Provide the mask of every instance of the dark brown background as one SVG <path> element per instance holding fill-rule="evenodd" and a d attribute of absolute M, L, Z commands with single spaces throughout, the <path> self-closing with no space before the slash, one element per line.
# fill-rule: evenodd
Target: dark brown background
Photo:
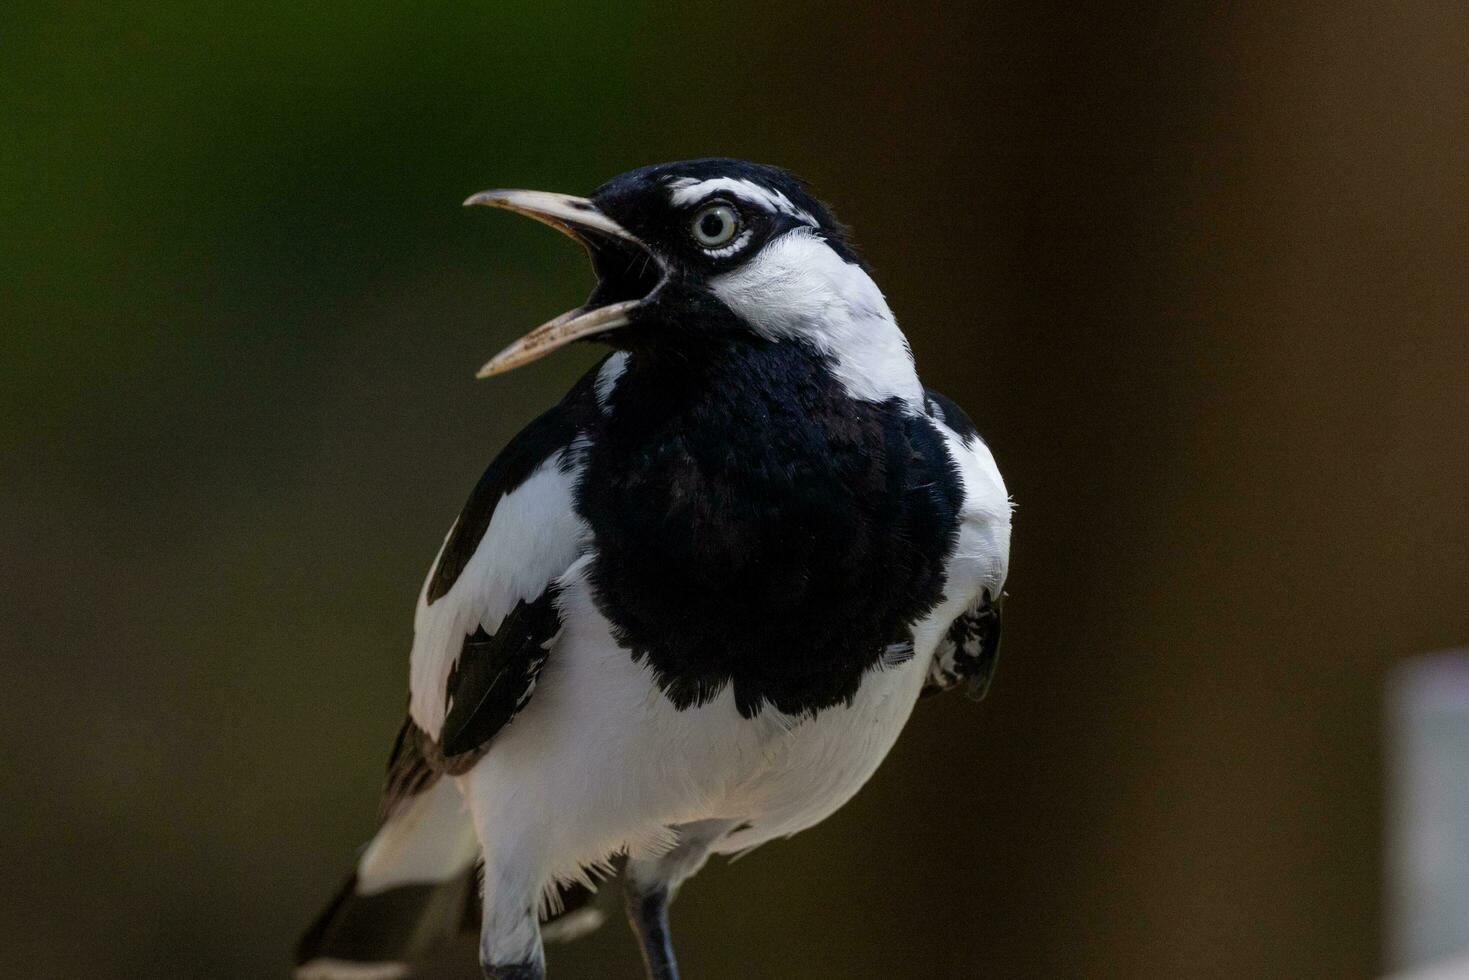
<path fill-rule="evenodd" d="M 3 614 L 5 914 L 0 919 L 0 974 L 33 977 L 278 977 L 296 930 L 327 895 L 372 827 L 381 763 L 402 708 L 413 598 L 441 537 L 484 463 L 595 356 L 586 349 L 479 386 L 471 370 L 515 334 L 580 297 L 589 280 L 575 249 L 528 223 L 457 209 L 467 192 L 505 184 L 583 192 L 621 169 L 715 152 L 784 164 L 805 175 L 855 228 L 932 384 L 961 400 L 989 439 L 1018 503 L 1004 664 L 989 701 L 925 703 L 871 787 L 824 826 L 703 874 L 676 905 L 675 924 L 689 977 L 1371 977 L 1383 966 L 1381 706 L 1384 674 L 1397 658 L 1469 639 L 1469 285 L 1469 8 L 1452 3 L 887 5 L 833 10 L 758 0 L 724 5 L 450 5 L 12 5 L 0 52 L 0 253 Z M 631 942 L 621 926 L 550 954 L 555 977 L 636 977 Z"/>

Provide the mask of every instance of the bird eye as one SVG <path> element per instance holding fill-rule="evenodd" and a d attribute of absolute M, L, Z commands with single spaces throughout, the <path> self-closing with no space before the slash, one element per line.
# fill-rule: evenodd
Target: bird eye
<path fill-rule="evenodd" d="M 691 227 L 692 235 L 699 244 L 707 248 L 717 248 L 730 242 L 739 230 L 738 216 L 730 206 L 723 204 L 717 204 L 702 209 L 694 216 Z"/>

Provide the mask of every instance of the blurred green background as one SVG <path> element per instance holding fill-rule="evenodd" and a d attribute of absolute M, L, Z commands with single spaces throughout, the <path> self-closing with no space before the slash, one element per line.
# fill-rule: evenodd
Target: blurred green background
<path fill-rule="evenodd" d="M 1469 640 L 1469 7 L 1426 0 L 1389 4 L 795 5 L 757 0 L 734 4 L 8 4 L 0 40 L 0 556 L 4 891 L 0 975 L 18 977 L 282 977 L 291 943 L 372 831 L 382 764 L 403 707 L 413 599 L 444 532 L 490 456 L 596 357 L 580 349 L 487 384 L 471 372 L 510 338 L 582 297 L 591 281 L 578 250 L 532 223 L 458 208 L 467 193 L 498 185 L 583 192 L 628 167 L 726 153 L 794 168 L 853 225 L 931 384 L 959 399 L 989 439 L 1019 504 L 1004 662 L 988 702 L 928 701 L 864 794 L 821 827 L 702 874 L 675 905 L 675 930 L 689 977 L 1371 977 L 1382 964 L 1380 703 L 1384 672 L 1398 657 Z M 632 941 L 621 924 L 550 954 L 554 978 L 639 976 Z M 466 946 L 439 975 L 476 975 Z"/>

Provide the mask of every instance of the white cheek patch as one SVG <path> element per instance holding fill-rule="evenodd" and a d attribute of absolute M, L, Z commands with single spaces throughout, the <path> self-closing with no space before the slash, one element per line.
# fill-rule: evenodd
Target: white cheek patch
<path fill-rule="evenodd" d="M 797 229 L 773 240 L 741 267 L 710 280 L 713 292 L 757 332 L 771 340 L 802 339 L 831 359 L 834 372 L 851 396 L 876 402 L 896 397 L 921 411 L 923 395 L 908 345 L 878 287 L 859 265 L 845 261 L 826 242 L 808 230 Z"/>
<path fill-rule="evenodd" d="M 747 179 L 724 177 L 701 180 L 686 177 L 669 180 L 670 200 L 673 205 L 679 207 L 695 203 L 719 193 L 728 194 L 773 213 L 785 214 L 813 227 L 818 227 L 818 223 L 812 215 L 792 202 L 780 191 L 768 188 Z"/>

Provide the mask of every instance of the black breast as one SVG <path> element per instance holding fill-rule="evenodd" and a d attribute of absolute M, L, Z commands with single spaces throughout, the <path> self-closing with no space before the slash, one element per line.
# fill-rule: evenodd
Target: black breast
<path fill-rule="evenodd" d="M 897 404 L 851 400 L 815 353 L 799 345 L 732 341 L 691 356 L 662 362 L 640 352 L 617 387 L 611 416 L 593 442 L 578 502 L 593 531 L 597 557 L 590 573 L 598 603 L 624 645 L 651 665 L 662 689 L 680 709 L 707 701 L 732 684 L 740 713 L 752 717 L 767 703 L 786 713 L 811 712 L 852 700 L 864 675 L 894 646 L 911 638 L 910 625 L 942 599 L 945 564 L 956 538 L 961 486 L 943 442 L 927 417 L 909 415 Z"/>

